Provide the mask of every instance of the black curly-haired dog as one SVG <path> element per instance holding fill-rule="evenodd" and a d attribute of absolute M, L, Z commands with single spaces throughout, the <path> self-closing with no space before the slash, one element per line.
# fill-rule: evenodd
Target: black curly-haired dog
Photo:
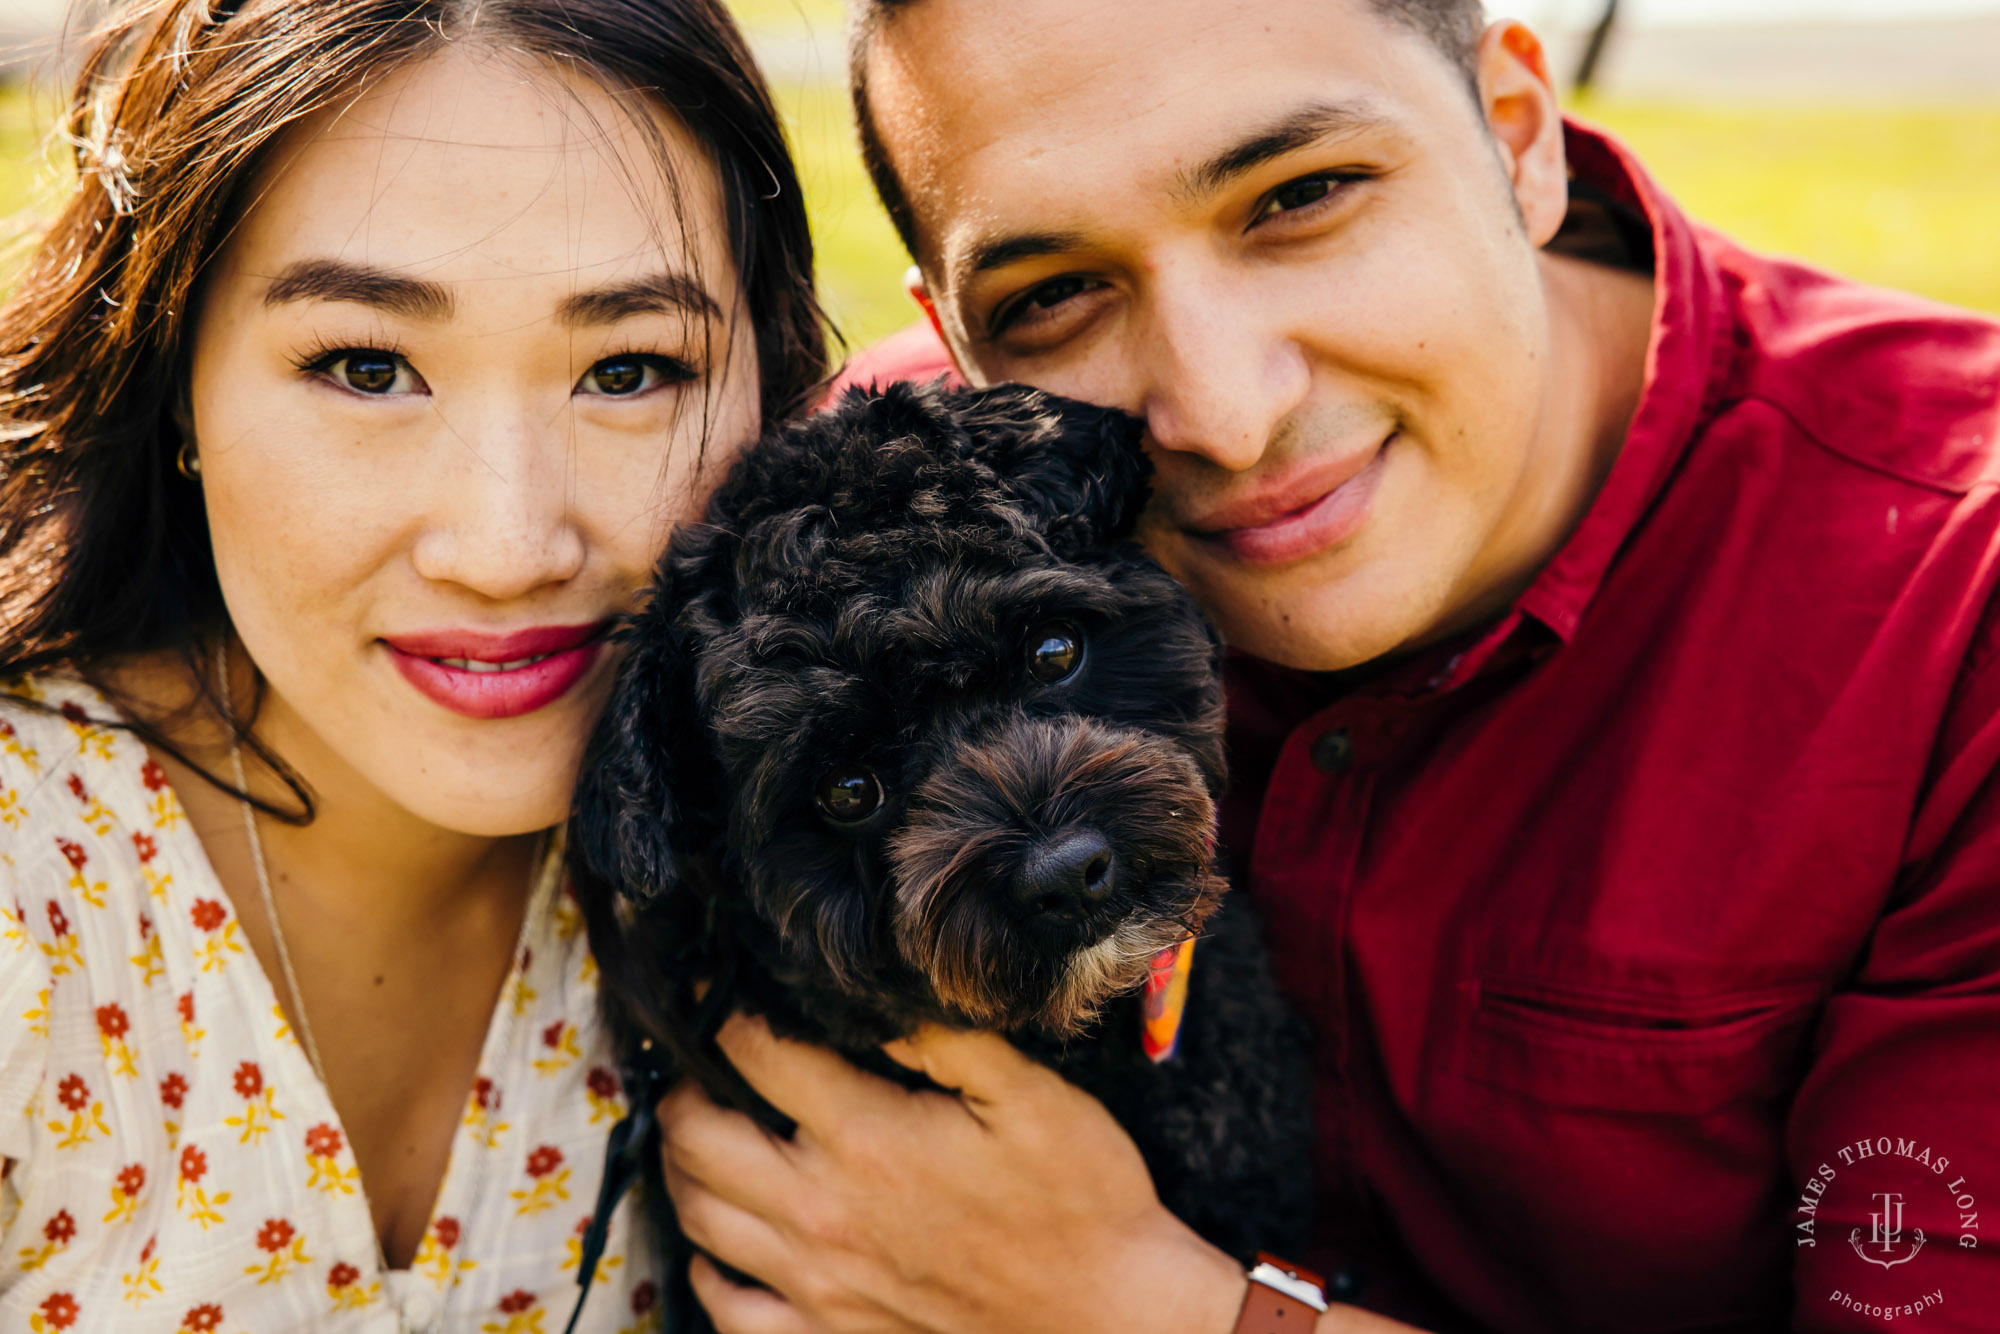
<path fill-rule="evenodd" d="M 1217 640 L 1183 589 L 1128 539 L 1149 475 L 1132 418 L 1018 388 L 966 392 L 904 385 L 847 395 L 831 410 L 773 433 L 736 462 L 699 524 L 676 533 L 648 605 L 626 632 L 630 653 L 583 770 L 570 832 L 575 881 L 615 1027 L 666 1049 L 674 1069 L 787 1133 L 790 1125 L 735 1074 L 710 1039 L 732 1006 L 766 1015 L 778 1033 L 827 1045 L 892 1079 L 921 1082 L 878 1050 L 926 1021 L 998 1030 L 1101 1100 L 1137 1142 L 1167 1207 L 1234 1255 L 1297 1250 L 1309 1211 L 1309 1080 L 1304 1036 L 1278 996 L 1253 918 L 1214 867 L 1215 800 L 1225 780 Z M 1200 932 L 1176 1054 L 1158 1062 L 1143 1051 L 1139 992 L 1156 958 Z"/>

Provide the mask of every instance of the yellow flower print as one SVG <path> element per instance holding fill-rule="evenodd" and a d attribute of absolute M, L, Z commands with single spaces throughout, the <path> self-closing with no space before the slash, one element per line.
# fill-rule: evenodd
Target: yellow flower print
<path fill-rule="evenodd" d="M 591 1110 L 591 1124 L 614 1123 L 623 1117 L 626 1110 L 618 1076 L 603 1066 L 595 1066 L 586 1074 L 585 1091 Z"/>
<path fill-rule="evenodd" d="M 465 1273 L 477 1267 L 474 1260 L 455 1258 L 453 1253 L 461 1240 L 461 1225 L 454 1217 L 440 1215 L 426 1233 L 411 1264 L 412 1271 L 426 1274 L 441 1290 Z"/>
<path fill-rule="evenodd" d="M 165 1113 L 164 1128 L 170 1149 L 178 1144 L 179 1118 L 189 1086 L 186 1077 L 178 1072 L 170 1072 L 161 1079 L 159 1086 L 160 1099 Z"/>
<path fill-rule="evenodd" d="M 26 930 L 26 909 L 16 900 L 9 905 L 0 905 L 0 946 L 11 946 L 15 952 L 25 951 L 32 942 Z"/>
<path fill-rule="evenodd" d="M 115 824 L 115 818 L 111 811 L 89 792 L 80 775 L 73 772 L 67 776 L 67 786 L 83 808 L 80 813 L 81 822 L 93 833 L 101 837 L 108 834 Z"/>
<path fill-rule="evenodd" d="M 51 989 L 43 988 L 38 993 L 36 1005 L 22 1013 L 22 1018 L 27 1021 L 29 1035 L 47 1039 L 50 1035 L 50 1005 Z"/>
<path fill-rule="evenodd" d="M 115 749 L 112 733 L 95 722 L 79 704 L 66 702 L 58 707 L 78 741 L 77 755 L 95 755 L 101 759 L 112 759 Z"/>
<path fill-rule="evenodd" d="M 59 977 L 74 971 L 84 971 L 85 965 L 80 949 L 80 943 L 65 913 L 54 899 L 46 901 L 46 911 L 54 940 L 41 945 L 41 949 L 50 962 L 51 977 Z"/>
<path fill-rule="evenodd" d="M 564 1158 L 561 1150 L 551 1145 L 540 1145 L 529 1154 L 525 1168 L 529 1181 L 528 1189 L 510 1191 L 510 1197 L 517 1202 L 517 1216 L 535 1215 L 554 1207 L 557 1201 L 567 1201 L 569 1197 L 566 1187 L 570 1169 L 562 1166 Z"/>
<path fill-rule="evenodd" d="M 486 1075 L 476 1077 L 462 1123 L 475 1140 L 488 1149 L 497 1148 L 500 1139 L 511 1126 L 500 1118 L 501 1093 L 497 1085 Z"/>
<path fill-rule="evenodd" d="M 196 1025 L 192 988 L 177 998 L 177 1007 L 184 1044 L 187 1048 L 191 1057 L 199 1057 L 199 1044 L 206 1031 Z"/>
<path fill-rule="evenodd" d="M 574 1273 L 581 1265 L 583 1236 L 589 1228 L 590 1219 L 586 1217 L 579 1220 L 565 1244 L 565 1258 L 561 1266 L 564 1273 Z M 607 1254 L 599 1257 L 593 1277 L 594 1282 L 604 1282 L 609 1272 L 621 1266 L 623 1262 L 623 1256 Z"/>
<path fill-rule="evenodd" d="M 217 970 L 225 967 L 230 953 L 241 954 L 244 948 L 239 938 L 239 925 L 220 901 L 197 897 L 190 910 L 191 921 L 204 938 L 196 945 L 194 957 L 201 971 Z"/>
<path fill-rule="evenodd" d="M 58 1291 L 44 1299 L 30 1318 L 29 1327 L 36 1334 L 52 1334 L 69 1329 L 76 1324 L 80 1311 L 80 1305 L 69 1291 Z"/>
<path fill-rule="evenodd" d="M 67 1209 L 60 1209 L 45 1222 L 41 1231 L 42 1245 L 25 1247 L 19 1251 L 19 1267 L 24 1273 L 41 1268 L 56 1254 L 66 1248 L 77 1232 L 76 1221 Z"/>
<path fill-rule="evenodd" d="M 92 881 L 84 870 L 88 862 L 87 852 L 82 845 L 70 840 L 57 838 L 57 845 L 72 868 L 68 886 L 73 891 L 88 905 L 95 908 L 102 908 L 107 887 L 105 881 Z"/>
<path fill-rule="evenodd" d="M 128 961 L 142 971 L 142 985 L 150 988 L 153 983 L 164 971 L 164 960 L 161 938 L 154 929 L 151 918 L 142 911 L 138 916 L 139 933 L 144 944 L 140 953 L 129 957 Z"/>
<path fill-rule="evenodd" d="M 132 1163 L 121 1169 L 114 1179 L 110 1190 L 112 1209 L 104 1215 L 103 1221 L 107 1224 L 129 1222 L 134 1216 L 140 1195 L 144 1188 L 147 1176 L 144 1166 L 139 1163 Z"/>
<path fill-rule="evenodd" d="M 95 1016 L 106 1060 L 114 1064 L 114 1074 L 135 1079 L 137 1075 L 133 1054 L 125 1039 L 130 1030 L 129 1018 L 121 1005 L 112 1002 L 96 1008 Z"/>
<path fill-rule="evenodd" d="M 374 1301 L 380 1294 L 380 1282 L 372 1282 L 364 1285 L 361 1281 L 361 1272 L 355 1265 L 339 1261 L 330 1267 L 327 1274 L 326 1285 L 333 1311 L 338 1312 L 363 1309 Z"/>
<path fill-rule="evenodd" d="M 541 1031 L 540 1040 L 546 1054 L 533 1060 L 533 1066 L 539 1075 L 551 1075 L 567 1067 L 580 1057 L 575 1026 L 565 1020 L 559 1019 L 552 1022 Z"/>
<path fill-rule="evenodd" d="M 543 1334 L 544 1312 L 529 1291 L 518 1289 L 499 1299 L 496 1310 L 504 1319 L 485 1322 L 481 1327 L 483 1334 Z"/>
<path fill-rule="evenodd" d="M 18 758 L 31 774 L 39 775 L 39 756 L 37 751 L 23 742 L 15 728 L 6 719 L 0 719 L 0 752 Z"/>
<path fill-rule="evenodd" d="M 169 784 L 166 772 L 155 760 L 148 758 L 142 768 L 142 781 L 150 796 L 148 800 L 148 810 L 156 830 L 169 830 L 178 826 L 186 816 Z"/>
<path fill-rule="evenodd" d="M 72 1118 L 66 1127 L 59 1119 L 46 1122 L 50 1131 L 60 1136 L 56 1146 L 59 1150 L 73 1148 L 92 1141 L 95 1136 L 109 1136 L 110 1132 L 104 1120 L 102 1103 L 92 1099 L 88 1085 L 80 1075 L 71 1072 L 57 1085 L 57 1099 Z"/>
<path fill-rule="evenodd" d="M 267 1219 L 256 1235 L 256 1246 L 268 1256 L 263 1262 L 246 1267 L 244 1274 L 255 1275 L 260 1286 L 282 1279 L 294 1265 L 310 1264 L 310 1257 L 304 1252 L 304 1239 L 287 1219 Z"/>
<path fill-rule="evenodd" d="M 198 1223 L 205 1232 L 210 1225 L 222 1223 L 226 1220 L 218 1207 L 230 1200 L 231 1192 L 223 1191 L 210 1196 L 200 1184 L 201 1178 L 207 1174 L 208 1164 L 205 1153 L 192 1144 L 183 1147 L 180 1154 L 176 1207 L 192 1221 Z"/>
<path fill-rule="evenodd" d="M 308 1129 L 305 1134 L 305 1145 L 309 1172 L 308 1187 L 330 1194 L 355 1194 L 358 1182 L 358 1165 L 343 1170 L 339 1161 L 344 1149 L 344 1138 L 340 1129 L 330 1123 L 321 1123 Z"/>
<path fill-rule="evenodd" d="M 273 1105 L 274 1090 L 264 1083 L 259 1064 L 250 1060 L 239 1063 L 234 1075 L 234 1088 L 238 1096 L 245 1100 L 243 1115 L 224 1118 L 224 1125 L 240 1128 L 239 1143 L 250 1143 L 261 1140 L 275 1122 L 285 1118 Z"/>
<path fill-rule="evenodd" d="M 529 984 L 528 975 L 533 959 L 532 948 L 523 946 L 517 968 L 509 990 L 514 1017 L 523 1016 L 540 994 Z"/>
<path fill-rule="evenodd" d="M 156 837 L 141 831 L 133 831 L 131 839 L 139 859 L 150 897 L 163 903 L 167 900 L 167 888 L 173 883 L 171 873 L 162 871 L 153 864 L 158 853 L 158 843 Z"/>
<path fill-rule="evenodd" d="M 633 1287 L 629 1300 L 630 1308 L 635 1318 L 633 1323 L 620 1329 L 618 1334 L 655 1334 L 660 1329 L 663 1313 L 656 1284 L 650 1279 L 642 1280 Z"/>
<path fill-rule="evenodd" d="M 550 922 L 557 939 L 565 944 L 573 940 L 581 933 L 583 927 L 581 913 L 569 888 L 565 886 L 564 890 L 555 900 L 550 909 Z"/>
<path fill-rule="evenodd" d="M 160 1261 L 156 1247 L 157 1237 L 150 1238 L 141 1252 L 137 1269 L 121 1275 L 124 1300 L 136 1306 L 161 1293 L 162 1287 L 157 1277 Z"/>
<path fill-rule="evenodd" d="M 0 783 L 0 822 L 11 828 L 18 828 L 25 815 L 25 809 L 15 789 Z"/>

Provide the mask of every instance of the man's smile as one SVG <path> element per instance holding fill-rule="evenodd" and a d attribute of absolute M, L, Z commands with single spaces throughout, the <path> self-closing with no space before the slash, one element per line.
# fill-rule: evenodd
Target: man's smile
<path fill-rule="evenodd" d="M 1240 563 L 1261 566 L 1281 566 L 1318 554 L 1348 541 L 1367 520 L 1389 450 L 1399 434 L 1394 432 L 1370 450 L 1300 464 L 1262 484 L 1256 491 L 1215 508 L 1180 525 L 1186 534 L 1204 547 L 1219 548 Z"/>

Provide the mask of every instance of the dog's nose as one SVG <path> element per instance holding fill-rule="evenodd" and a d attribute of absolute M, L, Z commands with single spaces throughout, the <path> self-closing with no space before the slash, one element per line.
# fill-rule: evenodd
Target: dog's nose
<path fill-rule="evenodd" d="M 1115 889 L 1117 866 L 1115 854 L 1106 836 L 1094 829 L 1069 830 L 1037 846 L 1024 860 L 1014 884 L 1015 903 L 1029 918 L 1064 924 L 1078 921 L 1091 906 L 1104 902 Z"/>

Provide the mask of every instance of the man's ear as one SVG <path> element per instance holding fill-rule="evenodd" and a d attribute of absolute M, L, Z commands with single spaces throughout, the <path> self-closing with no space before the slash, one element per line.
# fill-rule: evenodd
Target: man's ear
<path fill-rule="evenodd" d="M 1117 542 L 1129 537 L 1147 500 L 1152 467 L 1142 450 L 1143 422 L 1129 414 L 1012 385 L 961 393 L 961 421 L 974 440 L 981 458 L 1000 475 L 1016 501 L 1037 517 L 1038 524 L 1062 553 Z"/>
<path fill-rule="evenodd" d="M 1547 244 L 1561 227 L 1568 209 L 1568 174 L 1562 114 L 1540 40 L 1526 25 L 1505 19 L 1490 26 L 1481 41 L 1477 54 L 1478 84 L 1482 109 L 1520 210 L 1531 243 L 1538 248 Z"/>
<path fill-rule="evenodd" d="M 707 739 L 696 708 L 692 655 L 673 625 L 678 602 L 663 590 L 619 633 L 628 650 L 609 701 L 586 750 L 573 799 L 569 828 L 569 853 L 580 878 L 643 902 L 677 886 L 700 802 L 689 793 L 704 781 L 711 764 Z"/>
<path fill-rule="evenodd" d="M 920 266 L 912 263 L 906 270 L 904 277 L 904 290 L 923 312 L 937 341 L 944 351 L 958 379 L 968 384 L 975 383 L 962 362 L 942 322 Z"/>

